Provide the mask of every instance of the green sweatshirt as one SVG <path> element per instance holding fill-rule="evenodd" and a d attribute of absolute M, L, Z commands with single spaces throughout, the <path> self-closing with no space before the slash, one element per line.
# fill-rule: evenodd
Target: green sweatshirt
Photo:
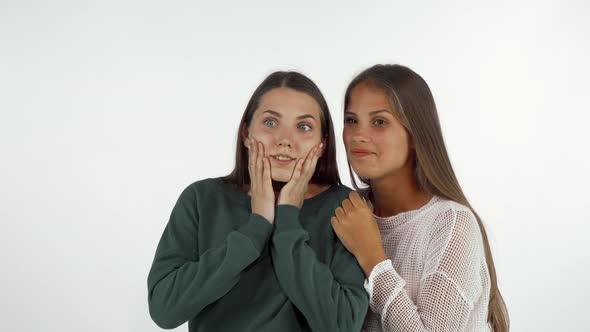
<path fill-rule="evenodd" d="M 363 287 L 364 275 L 356 260 L 344 247 L 332 230 L 330 220 L 335 210 L 351 191 L 345 186 L 337 185 L 305 201 L 301 209 L 288 205 L 280 205 L 275 208 L 275 227 L 260 215 L 251 213 L 250 196 L 234 189 L 220 178 L 196 181 L 183 191 L 175 206 L 158 245 L 148 278 L 148 300 L 151 318 L 162 328 L 175 328 L 188 321 L 189 331 L 360 331 L 368 306 L 368 297 Z"/>

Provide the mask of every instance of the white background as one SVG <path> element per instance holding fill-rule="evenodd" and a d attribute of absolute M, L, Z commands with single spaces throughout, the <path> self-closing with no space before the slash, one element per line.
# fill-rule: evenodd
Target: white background
<path fill-rule="evenodd" d="M 300 1 L 246 1 L 233 3 L 188 1 L 0 1 L 0 250 L 2 254 L 0 280 L 0 326 L 3 331 L 161 331 L 148 317 L 146 277 L 160 236 L 180 191 L 194 180 L 225 175 L 232 168 L 236 128 L 251 93 L 266 75 L 277 69 L 295 69 L 309 75 L 325 93 L 335 121 L 341 177 L 349 185 L 348 172 L 341 144 L 342 103 L 345 86 L 356 73 L 374 63 L 401 63 L 423 75 L 434 93 L 452 163 L 466 193 L 486 223 L 493 247 L 500 285 L 509 308 L 513 331 L 583 331 L 587 316 L 590 236 L 588 129 L 588 94 L 590 71 L 590 4 L 585 1 L 498 1 L 477 4 L 472 1 L 370 1 L 332 2 Z"/>

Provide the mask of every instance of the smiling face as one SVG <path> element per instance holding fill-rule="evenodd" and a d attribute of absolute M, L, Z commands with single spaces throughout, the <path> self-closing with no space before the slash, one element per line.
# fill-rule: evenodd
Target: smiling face
<path fill-rule="evenodd" d="M 270 90 L 261 97 L 259 104 L 252 117 L 248 130 L 241 135 L 245 146 L 249 148 L 250 143 L 249 136 L 263 143 L 265 150 L 265 156 L 269 157 L 271 165 L 271 176 L 273 180 L 281 182 L 288 182 L 291 177 L 294 167 L 298 159 L 304 159 L 312 148 L 322 142 L 321 120 L 320 116 L 321 112 L 319 105 L 311 96 L 293 89 L 281 87 Z"/>
<path fill-rule="evenodd" d="M 410 138 L 408 132 L 399 121 L 395 118 L 393 109 L 388 97 L 383 90 L 361 82 L 351 91 L 348 107 L 345 111 L 344 120 L 343 138 L 348 159 L 354 171 L 362 178 L 376 180 L 398 173 L 403 169 L 411 167 L 410 154 Z"/>

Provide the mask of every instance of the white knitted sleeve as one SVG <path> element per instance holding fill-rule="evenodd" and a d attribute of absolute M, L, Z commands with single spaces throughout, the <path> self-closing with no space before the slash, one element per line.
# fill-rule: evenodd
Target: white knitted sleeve
<path fill-rule="evenodd" d="M 412 301 L 404 287 L 406 283 L 395 270 L 390 260 L 383 261 L 374 268 L 364 286 L 369 294 L 371 310 L 381 315 L 381 324 L 384 331 L 463 331 L 469 320 L 473 305 L 482 292 L 481 277 L 481 264 L 483 256 L 483 247 L 478 225 L 474 215 L 468 210 L 457 210 L 451 209 L 440 214 L 433 232 L 417 297 L 417 304 Z"/>

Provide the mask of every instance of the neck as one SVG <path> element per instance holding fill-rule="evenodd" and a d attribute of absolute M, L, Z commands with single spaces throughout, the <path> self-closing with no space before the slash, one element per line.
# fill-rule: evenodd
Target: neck
<path fill-rule="evenodd" d="M 313 197 L 318 194 L 319 194 L 326 190 L 330 188 L 332 186 L 329 184 L 321 184 L 309 183 L 308 185 L 308 189 L 304 196 L 305 200 L 306 199 Z"/>
<path fill-rule="evenodd" d="M 393 216 L 400 213 L 417 209 L 426 204 L 432 196 L 419 188 L 411 169 L 406 167 L 398 172 L 379 179 L 371 179 L 371 199 L 375 209 L 374 213 L 378 216 L 383 217 Z"/>
<path fill-rule="evenodd" d="M 281 182 L 273 180 L 272 181 L 272 186 L 275 193 L 276 194 L 280 193 L 281 189 L 286 185 L 286 182 Z"/>
<path fill-rule="evenodd" d="M 318 194 L 330 188 L 332 186 L 328 184 L 321 184 L 309 183 L 307 189 L 306 193 L 304 195 L 304 199 L 307 199 L 313 197 Z M 272 179 L 272 184 L 273 190 L 275 194 L 275 198 L 278 199 L 278 197 L 282 189 L 286 184 L 286 182 L 281 182 L 273 180 Z"/>

